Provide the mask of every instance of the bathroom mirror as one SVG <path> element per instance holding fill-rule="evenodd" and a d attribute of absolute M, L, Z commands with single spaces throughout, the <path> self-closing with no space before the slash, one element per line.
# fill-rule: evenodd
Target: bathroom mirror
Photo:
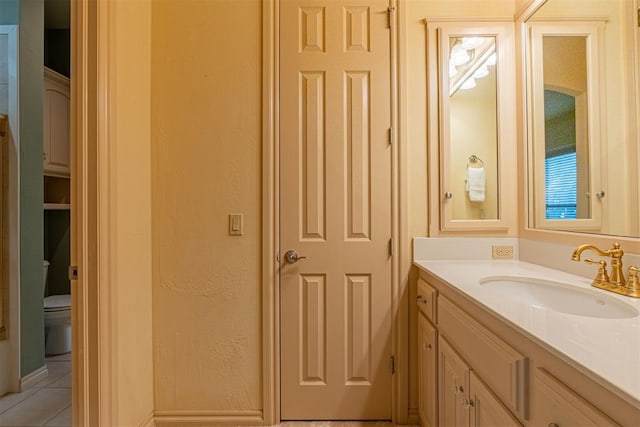
<path fill-rule="evenodd" d="M 483 24 L 477 23 L 469 24 L 450 22 L 427 22 L 430 50 L 429 59 L 438 66 L 432 68 L 429 76 L 430 128 L 437 131 L 430 133 L 430 149 L 438 148 L 431 164 L 434 170 L 440 170 L 438 188 L 431 191 L 440 197 L 431 197 L 432 203 L 431 211 L 439 214 L 439 232 L 470 230 L 507 230 L 509 226 L 510 199 L 508 177 L 514 164 L 513 151 L 514 130 L 511 123 L 502 119 L 514 107 L 513 98 L 513 33 L 508 25 L 489 23 Z"/>
<path fill-rule="evenodd" d="M 638 188 L 637 89 L 636 73 L 638 65 L 634 39 L 636 11 L 631 0 L 548 0 L 528 19 L 526 42 L 527 103 L 529 224 L 530 228 L 583 232 L 634 237 L 640 237 Z"/>

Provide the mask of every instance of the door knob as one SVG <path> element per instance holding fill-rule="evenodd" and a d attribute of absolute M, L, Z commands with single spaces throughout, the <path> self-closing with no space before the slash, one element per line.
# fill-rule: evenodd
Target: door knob
<path fill-rule="evenodd" d="M 298 260 L 305 259 L 309 259 L 308 257 L 304 256 L 299 256 L 297 252 L 294 250 L 288 250 L 284 255 L 285 260 L 289 263 L 292 264 L 296 263 Z"/>

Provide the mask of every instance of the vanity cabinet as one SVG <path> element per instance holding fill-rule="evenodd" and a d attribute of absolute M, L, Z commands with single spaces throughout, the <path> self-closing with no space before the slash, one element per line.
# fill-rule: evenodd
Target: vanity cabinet
<path fill-rule="evenodd" d="M 503 427 L 518 426 L 523 426 L 510 412 L 487 386 L 480 379 L 473 370 L 470 372 L 469 397 L 468 405 L 470 408 L 470 421 L 469 425 L 472 427 L 494 427 L 499 426 Z"/>
<path fill-rule="evenodd" d="M 419 394 L 420 398 L 419 403 L 419 413 L 421 424 L 426 427 L 434 427 L 438 425 L 437 418 L 437 352 L 438 344 L 436 328 L 431 324 L 423 314 L 420 314 L 418 321 L 418 347 L 419 351 L 418 360 Z"/>
<path fill-rule="evenodd" d="M 438 333 L 435 325 L 436 321 L 437 291 L 422 280 L 418 280 L 417 292 L 418 322 L 418 343 L 419 411 L 420 422 L 425 427 L 433 427 L 438 426 L 437 407 L 438 373 L 437 369 L 438 345 Z"/>
<path fill-rule="evenodd" d="M 70 172 L 70 83 L 68 78 L 56 72 L 45 67 L 44 72 L 44 81 L 43 130 L 44 134 L 43 149 L 43 171 L 45 175 L 69 177 Z"/>
<path fill-rule="evenodd" d="M 512 233 L 516 224 L 516 186 L 514 182 L 516 159 L 515 141 L 517 136 L 514 120 L 502 120 L 515 112 L 515 86 L 514 31 L 513 24 L 504 22 L 467 22 L 433 18 L 427 22 L 427 54 L 430 65 L 428 76 L 428 144 L 430 168 L 441 173 L 429 180 L 430 235 L 480 234 L 501 235 Z"/>
<path fill-rule="evenodd" d="M 518 421 L 501 402 L 489 388 L 465 362 L 447 342 L 444 338 L 440 337 L 439 342 L 439 376 L 440 398 L 440 426 L 473 427 L 494 427 L 523 426 Z"/>
<path fill-rule="evenodd" d="M 602 427 L 619 426 L 594 406 L 563 384 L 542 368 L 537 368 L 535 374 L 533 388 L 535 400 L 534 415 L 531 425 L 536 427 L 561 426 Z"/>
<path fill-rule="evenodd" d="M 469 375 L 470 369 L 462 359 L 451 347 L 446 340 L 441 337 L 439 338 L 438 365 L 439 403 L 439 425 L 444 427 L 447 426 L 469 426 L 469 412 L 466 407 L 467 395 L 469 388 Z"/>
<path fill-rule="evenodd" d="M 565 426 L 640 426 L 640 408 L 634 403 L 611 391 L 602 380 L 589 374 L 565 357 L 560 357 L 545 345 L 531 338 L 438 277 L 421 270 L 418 282 L 418 329 L 419 413 L 422 426 L 530 426 L 534 427 Z"/>

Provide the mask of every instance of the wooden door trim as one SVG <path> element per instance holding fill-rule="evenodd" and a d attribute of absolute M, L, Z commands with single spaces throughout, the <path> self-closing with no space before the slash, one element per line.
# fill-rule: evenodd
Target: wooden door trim
<path fill-rule="evenodd" d="M 406 27 L 407 18 L 404 11 L 403 3 L 398 0 L 390 0 L 390 43 L 391 87 L 392 165 L 392 191 L 392 236 L 395 248 L 392 259 L 392 350 L 396 363 L 395 374 L 392 378 L 392 411 L 393 421 L 398 424 L 405 424 L 418 421 L 416 417 L 409 421 L 409 369 L 409 276 L 412 260 L 411 239 L 408 232 L 408 210 L 407 147 L 403 140 L 406 129 L 400 128 L 403 127 L 400 94 L 404 86 L 399 76 L 401 71 L 400 66 L 406 63 L 406 51 L 402 48 L 404 41 L 399 28 Z"/>
<path fill-rule="evenodd" d="M 265 0 L 262 4 L 263 36 L 262 102 L 263 106 L 262 123 L 262 300 L 262 329 L 263 335 L 262 352 L 263 388 L 262 392 L 263 412 L 262 416 L 264 424 L 277 424 L 280 420 L 280 326 L 279 320 L 280 308 L 280 279 L 278 265 L 276 258 L 279 250 L 279 204 L 280 200 L 279 187 L 279 54 L 279 8 L 280 0 Z"/>
<path fill-rule="evenodd" d="M 110 245 L 113 229 L 109 227 L 112 213 L 108 208 L 114 159 L 108 144 L 110 133 L 109 111 L 110 69 L 112 26 L 113 4 L 105 1 L 79 0 L 71 3 L 71 30 L 72 34 L 71 55 L 73 78 L 71 82 L 71 205 L 71 229 L 72 233 L 71 264 L 78 266 L 78 279 L 72 281 L 72 368 L 73 374 L 72 397 L 72 421 L 74 426 L 109 426 L 115 418 L 114 405 L 116 349 L 113 344 L 114 323 L 113 288 L 108 286 L 109 276 L 115 274 L 111 262 Z"/>
<path fill-rule="evenodd" d="M 263 5 L 263 76 L 262 195 L 262 268 L 263 296 L 262 300 L 263 316 L 263 419 L 266 424 L 280 423 L 280 404 L 281 400 L 280 377 L 280 277 L 279 266 L 276 260 L 280 244 L 279 212 L 280 196 L 279 152 L 280 146 L 279 114 L 280 110 L 279 87 L 280 39 L 279 6 L 281 0 L 264 0 Z M 408 354 L 409 332 L 407 287 L 407 279 L 411 265 L 410 239 L 406 227 L 401 227 L 401 218 L 407 225 L 407 179 L 405 174 L 407 149 L 398 143 L 401 134 L 398 130 L 399 117 L 398 42 L 398 0 L 389 0 L 392 24 L 390 30 L 391 99 L 392 149 L 391 182 L 392 237 L 398 250 L 393 252 L 391 285 L 393 290 L 391 304 L 392 314 L 391 339 L 396 371 L 392 378 L 392 420 L 403 425 L 407 422 L 409 409 L 408 394 L 409 358 Z"/>

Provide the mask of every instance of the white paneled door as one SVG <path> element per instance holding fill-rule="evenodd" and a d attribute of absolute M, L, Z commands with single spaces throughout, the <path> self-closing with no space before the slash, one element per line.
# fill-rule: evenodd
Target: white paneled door
<path fill-rule="evenodd" d="M 281 286 L 281 419 L 391 419 L 391 413 L 391 161 L 390 130 L 391 122 L 390 35 L 387 0 L 346 1 L 340 0 L 281 0 L 280 66 Z"/>

